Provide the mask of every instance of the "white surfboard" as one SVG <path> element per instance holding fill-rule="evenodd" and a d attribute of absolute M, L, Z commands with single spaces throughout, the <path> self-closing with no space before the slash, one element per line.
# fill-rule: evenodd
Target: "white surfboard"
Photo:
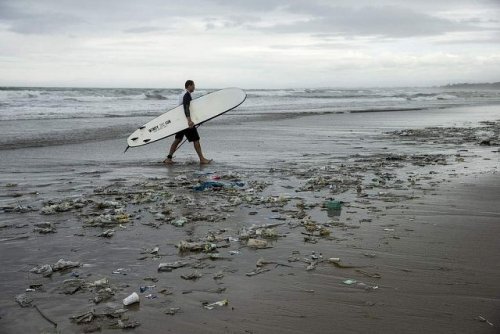
<path fill-rule="evenodd" d="M 168 111 L 145 124 L 135 131 L 128 137 L 127 142 L 129 147 L 135 147 L 145 145 L 173 135 L 189 127 L 186 117 L 184 113 L 183 104 L 177 107 Z M 246 93 L 242 90 L 238 88 L 228 88 L 207 94 L 195 99 L 190 102 L 190 111 L 191 119 L 196 126 L 209 120 L 225 113 L 235 108 L 244 102 L 246 98 Z"/>

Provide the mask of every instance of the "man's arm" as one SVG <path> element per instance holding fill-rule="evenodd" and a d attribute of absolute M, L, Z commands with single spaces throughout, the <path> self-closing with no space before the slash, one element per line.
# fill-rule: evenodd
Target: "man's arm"
<path fill-rule="evenodd" d="M 194 124 L 191 119 L 190 114 L 190 102 L 192 99 L 190 94 L 188 93 L 186 93 L 183 98 L 183 106 L 185 115 L 188 121 L 189 128 L 194 126 Z"/>

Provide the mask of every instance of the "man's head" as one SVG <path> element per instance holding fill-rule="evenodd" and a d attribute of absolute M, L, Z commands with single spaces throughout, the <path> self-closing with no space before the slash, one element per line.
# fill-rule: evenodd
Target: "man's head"
<path fill-rule="evenodd" d="M 187 80 L 185 83 L 185 89 L 189 91 L 190 93 L 194 91 L 195 89 L 195 85 L 193 80 Z"/>

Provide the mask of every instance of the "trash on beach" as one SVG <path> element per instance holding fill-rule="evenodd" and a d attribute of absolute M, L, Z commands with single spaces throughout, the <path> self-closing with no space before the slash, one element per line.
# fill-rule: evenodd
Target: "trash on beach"
<path fill-rule="evenodd" d="M 170 272 L 175 269 L 182 268 L 180 267 L 184 267 L 189 264 L 187 262 L 179 261 L 174 261 L 176 262 L 164 263 L 160 263 L 158 267 L 158 271 L 162 272 Z"/>
<path fill-rule="evenodd" d="M 256 249 L 260 249 L 269 248 L 268 243 L 267 241 L 258 239 L 254 239 L 250 238 L 252 239 L 248 239 L 247 244 L 248 247 Z"/>
<path fill-rule="evenodd" d="M 56 213 L 69 211 L 73 208 L 71 204 L 67 202 L 63 202 L 59 204 L 46 205 L 40 210 L 41 214 L 47 215 L 51 215 Z"/>
<path fill-rule="evenodd" d="M 157 286 L 155 285 L 150 285 L 148 286 L 141 286 L 139 289 L 140 293 L 143 293 L 147 291 L 152 290 Z"/>
<path fill-rule="evenodd" d="M 312 261 L 306 268 L 306 271 L 310 271 L 316 269 L 317 263 L 316 261 Z"/>
<path fill-rule="evenodd" d="M 333 258 L 329 258 L 328 261 L 332 263 L 338 263 L 342 260 L 341 259 L 336 257 L 331 257 Z"/>
<path fill-rule="evenodd" d="M 278 238 L 278 234 L 275 228 L 263 228 L 265 229 L 260 229 L 256 231 L 256 234 L 259 235 L 264 238 L 269 239 L 274 239 Z"/>
<path fill-rule="evenodd" d="M 94 296 L 93 301 L 95 304 L 99 304 L 100 302 L 105 301 L 109 299 L 113 296 L 114 296 L 114 292 L 112 288 L 108 287 L 104 287 L 106 288 L 100 288 L 96 291 L 96 295 Z"/>
<path fill-rule="evenodd" d="M 158 255 L 159 251 L 159 246 L 158 248 L 157 246 L 153 248 L 149 253 L 154 255 Z"/>
<path fill-rule="evenodd" d="M 182 217 L 177 220 L 173 221 L 171 224 L 177 227 L 183 227 L 187 222 L 187 218 L 183 217 Z"/>
<path fill-rule="evenodd" d="M 124 268 L 119 268 L 115 270 L 111 273 L 114 274 L 116 274 L 127 275 L 126 271 L 130 271 L 130 269 Z"/>
<path fill-rule="evenodd" d="M 178 307 L 172 307 L 168 309 L 164 312 L 164 313 L 168 315 L 172 315 L 172 316 L 179 312 L 182 309 Z"/>
<path fill-rule="evenodd" d="M 206 309 L 211 310 L 217 307 L 227 306 L 228 304 L 228 300 L 226 299 L 212 303 L 203 303 L 203 307 Z"/>
<path fill-rule="evenodd" d="M 64 294 L 69 294 L 71 295 L 75 293 L 83 288 L 86 282 L 82 279 L 66 279 L 68 280 L 64 280 L 61 289 Z"/>
<path fill-rule="evenodd" d="M 43 265 L 41 265 L 33 268 L 29 271 L 36 274 L 41 274 L 45 277 L 48 277 L 52 275 L 53 271 L 52 266 L 47 264 Z"/>
<path fill-rule="evenodd" d="M 347 285 L 349 285 L 355 286 L 355 287 L 363 289 L 367 291 L 377 290 L 378 288 L 378 286 L 374 286 L 368 285 L 362 282 L 358 282 L 357 280 L 352 279 L 348 279 L 342 282 Z"/>
<path fill-rule="evenodd" d="M 118 319 L 116 324 L 110 326 L 110 328 L 125 329 L 132 329 L 137 327 L 140 326 L 140 322 L 136 321 L 128 320 L 123 321 L 120 319 Z"/>
<path fill-rule="evenodd" d="M 356 272 L 358 272 L 368 277 L 375 278 L 381 278 L 381 275 L 377 273 L 370 273 L 363 270 L 357 269 L 356 268 Z"/>
<path fill-rule="evenodd" d="M 80 266 L 80 262 L 77 262 L 67 261 L 63 259 L 59 259 L 53 266 L 52 264 L 52 270 L 55 271 L 59 271 Z"/>
<path fill-rule="evenodd" d="M 218 280 L 223 278 L 224 277 L 224 273 L 222 271 L 218 271 L 220 272 L 215 273 L 213 277 L 214 280 Z"/>
<path fill-rule="evenodd" d="M 196 270 L 188 274 L 184 274 L 180 277 L 186 280 L 195 280 L 202 277 L 202 274 Z"/>
<path fill-rule="evenodd" d="M 16 296 L 15 295 L 15 300 L 22 308 L 29 307 L 33 306 L 30 304 L 34 301 L 33 300 L 28 294 L 24 293 L 23 293 Z"/>
<path fill-rule="evenodd" d="M 480 315 L 478 315 L 478 316 L 474 318 L 476 320 L 482 322 L 484 322 L 493 327 L 494 326 L 493 323 L 492 323 L 488 320 L 482 316 Z"/>
<path fill-rule="evenodd" d="M 110 238 L 114 235 L 115 231 L 114 229 L 109 229 L 107 230 L 106 230 L 100 234 L 99 233 L 99 237 Z"/>
<path fill-rule="evenodd" d="M 329 200 L 325 202 L 324 201 L 323 206 L 329 210 L 341 210 L 343 201 L 331 200 Z"/>
<path fill-rule="evenodd" d="M 219 190 L 223 188 L 225 183 L 213 181 L 205 181 L 193 187 L 193 190 L 198 191 L 204 191 L 208 189 L 215 190 Z"/>
<path fill-rule="evenodd" d="M 245 275 L 248 276 L 253 276 L 258 275 L 262 273 L 270 271 L 272 269 L 266 268 L 264 268 L 260 267 L 256 269 L 251 272 L 246 273 Z"/>
<path fill-rule="evenodd" d="M 43 222 L 41 223 L 36 223 L 34 224 L 35 228 L 34 231 L 39 233 L 41 234 L 56 233 L 56 229 L 53 223 L 49 222 Z"/>
<path fill-rule="evenodd" d="M 217 247 L 218 246 L 214 243 L 200 242 L 192 242 L 184 241 L 184 240 L 179 242 L 176 247 L 182 252 L 185 251 L 191 251 L 195 252 L 198 251 L 209 252 L 214 251 Z"/>
<path fill-rule="evenodd" d="M 135 303 L 139 303 L 140 301 L 139 295 L 135 292 L 134 292 L 128 296 L 124 299 L 123 300 L 123 305 L 127 306 Z"/>
<path fill-rule="evenodd" d="M 226 188 L 245 187 L 245 183 L 238 181 L 225 182 L 215 181 L 204 181 L 193 187 L 193 190 L 197 191 L 214 190 L 216 191 L 221 189 Z"/>

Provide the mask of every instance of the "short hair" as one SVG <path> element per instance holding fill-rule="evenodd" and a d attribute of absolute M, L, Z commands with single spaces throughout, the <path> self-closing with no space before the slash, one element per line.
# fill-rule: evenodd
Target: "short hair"
<path fill-rule="evenodd" d="M 189 86 L 194 84 L 194 81 L 192 80 L 187 80 L 185 83 L 185 88 L 188 88 Z"/>

